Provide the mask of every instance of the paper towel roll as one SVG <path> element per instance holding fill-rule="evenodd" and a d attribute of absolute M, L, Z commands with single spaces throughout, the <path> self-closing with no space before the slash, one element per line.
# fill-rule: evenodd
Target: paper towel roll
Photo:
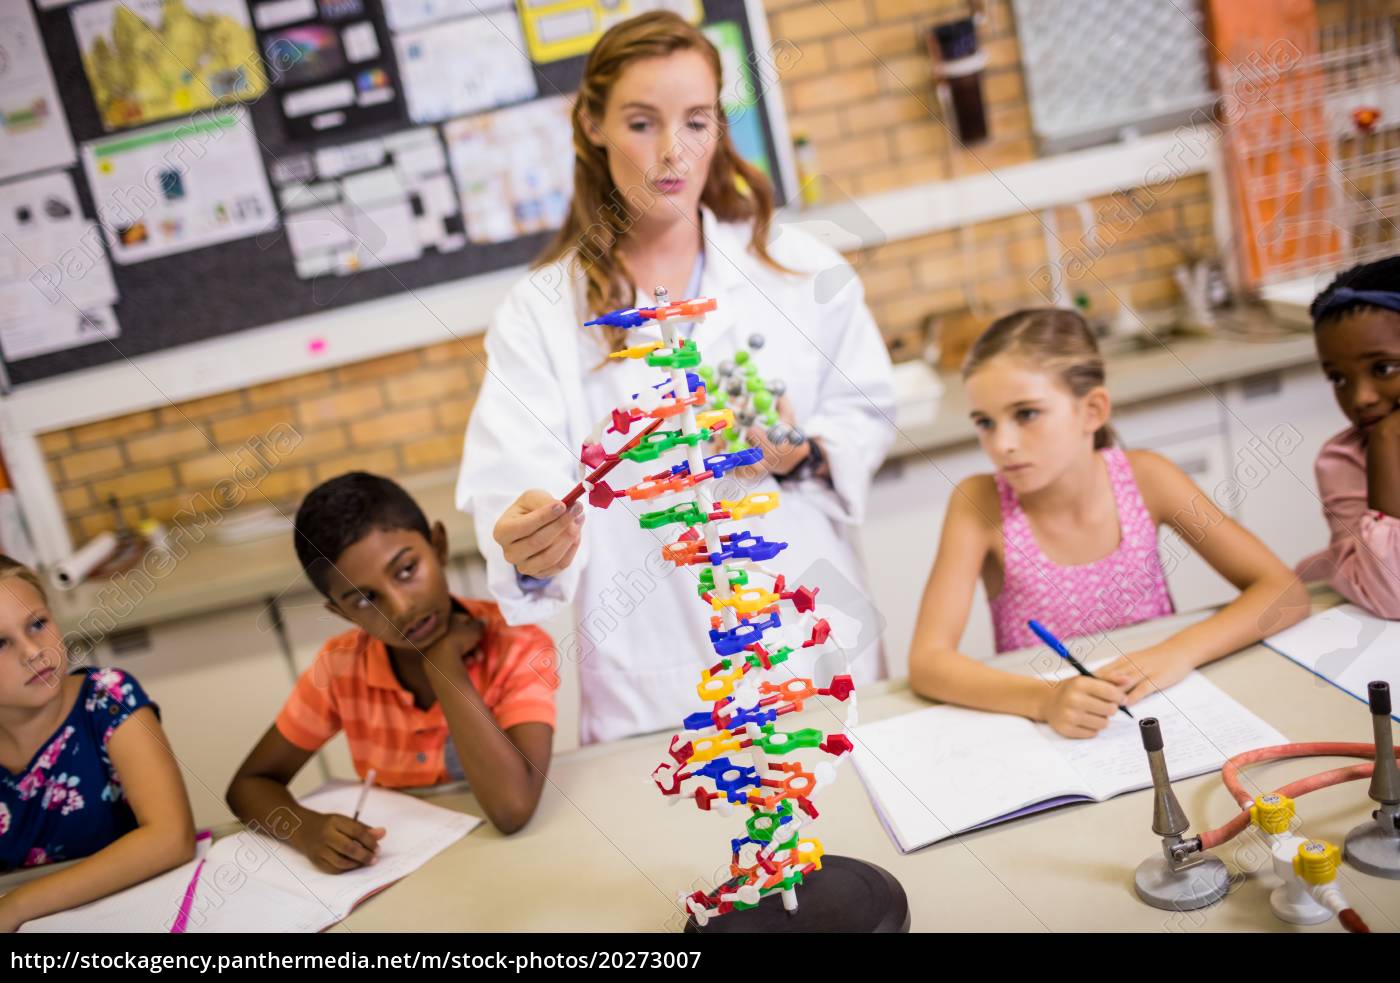
<path fill-rule="evenodd" d="M 110 558 L 116 551 L 119 545 L 119 539 L 111 532 L 103 532 L 91 540 L 68 559 L 57 564 L 54 571 L 55 583 L 62 589 L 72 589 L 80 584 L 99 566 Z"/>

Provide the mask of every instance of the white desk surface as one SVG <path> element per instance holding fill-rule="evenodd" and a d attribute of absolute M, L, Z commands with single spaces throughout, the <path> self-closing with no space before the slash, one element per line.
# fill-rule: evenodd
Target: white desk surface
<path fill-rule="evenodd" d="M 669 806 L 648 777 L 664 753 L 670 734 L 652 734 L 580 749 L 556 757 L 537 813 L 525 829 L 507 838 L 486 823 L 407 878 L 365 902 L 332 931 L 579 932 L 677 932 L 684 923 L 674 900 L 679 890 L 707 889 L 727 873 L 728 841 L 741 827 L 741 817 L 702 812 L 689 802 Z M 814 800 L 822 816 L 810 829 L 829 853 L 851 855 L 878 864 L 896 876 L 908 895 L 914 931 L 1342 931 L 1336 920 L 1307 929 L 1286 924 L 1273 917 L 1266 897 L 1274 882 L 1268 855 L 1248 832 L 1215 852 L 1239 878 L 1224 902 L 1202 911 L 1175 914 L 1147 907 L 1134 895 L 1131 876 L 1138 863 L 1161 848 L 1151 829 L 1151 790 L 1059 809 L 957 837 L 902 856 L 880 823 L 854 767 L 846 763 L 834 784 Z M 1372 724 L 1365 705 L 1260 644 L 1203 669 L 1208 678 L 1294 741 L 1372 741 Z M 1348 831 L 1374 807 L 1361 780 L 1312 793 L 1299 800 L 1300 833 L 1341 843 Z M 1342 891 L 1374 931 L 1400 931 L 1400 882 L 1369 877 L 1342 866 Z M 1237 811 L 1217 772 L 1173 785 L 1196 833 L 1223 823 Z M 860 690 L 861 721 L 876 720 L 927 706 L 901 679 Z M 1252 766 L 1245 774 L 1259 792 L 1356 759 L 1308 759 Z M 1190 614 L 1125 629 L 1109 637 L 1126 652 L 1171 634 Z M 423 794 L 438 805 L 481 814 L 471 792 L 446 789 Z M 1014 670 L 1028 658 L 1008 653 L 1001 665 Z"/>
<path fill-rule="evenodd" d="M 655 734 L 566 753 L 555 761 L 537 814 L 525 829 L 507 838 L 485 824 L 413 875 L 356 909 L 338 931 L 678 931 L 683 922 L 675 903 L 677 891 L 708 888 L 727 872 L 729 838 L 742 828 L 740 816 L 701 812 L 688 802 L 669 807 L 648 777 L 666 750 L 669 734 Z M 847 762 L 834 785 L 814 800 L 822 816 L 810 829 L 829 853 L 852 855 L 878 864 L 896 876 L 908 894 L 914 931 L 1342 931 L 1336 920 L 1311 929 L 1286 925 L 1271 914 L 1266 896 L 1275 882 L 1267 854 L 1248 832 L 1217 851 L 1233 873 L 1248 872 L 1222 903 L 1200 912 L 1170 913 L 1144 906 L 1134 895 L 1131 876 L 1138 863 L 1161 848 L 1151 829 L 1151 790 L 1028 817 L 901 855 L 882 826 L 853 767 Z M 1367 706 L 1258 644 L 1203 670 L 1208 678 L 1293 740 L 1372 741 L 1372 724 Z M 1374 808 L 1363 781 L 1310 793 L 1299 801 L 1302 834 L 1338 842 Z M 1375 931 L 1400 931 L 1400 882 L 1365 876 L 1344 866 L 1340 881 L 1350 902 Z M 1217 772 L 1174 784 L 1196 832 L 1224 823 L 1238 811 Z M 863 689 L 860 719 L 869 722 L 927 705 L 901 681 Z M 1265 792 L 1296 778 L 1353 761 L 1307 759 L 1251 767 L 1245 774 Z M 1128 651 L 1171 633 L 1177 618 L 1115 632 L 1114 641 Z M 470 792 L 431 796 L 442 806 L 477 811 Z"/>

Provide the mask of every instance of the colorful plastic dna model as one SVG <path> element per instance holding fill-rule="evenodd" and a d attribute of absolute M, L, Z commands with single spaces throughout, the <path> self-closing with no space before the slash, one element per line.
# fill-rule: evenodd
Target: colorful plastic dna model
<path fill-rule="evenodd" d="M 747 520 L 779 507 L 779 493 L 766 491 L 716 501 L 713 481 L 763 460 L 761 447 L 739 447 L 733 401 L 741 389 L 756 418 L 770 427 L 769 435 L 797 445 L 804 437 L 787 428 L 776 434 L 772 384 L 758 380 L 746 357 L 724 365 L 723 375 L 740 383 L 710 397 L 702 362 L 694 340 L 680 338 L 678 325 L 701 322 L 717 305 L 712 298 L 669 303 L 664 288 L 656 289 L 656 307 L 615 311 L 587 323 L 628 329 L 655 322 L 663 339 L 624 348 L 609 357 L 641 359 L 667 376 L 614 410 L 584 444 L 579 460 L 587 474 L 563 501 L 570 504 L 585 492 L 591 504 L 604 509 L 619 498 L 641 503 L 677 495 L 680 502 L 639 514 L 641 528 L 685 527 L 675 540 L 662 546 L 663 558 L 683 569 L 695 567 L 697 597 L 709 610 L 709 638 L 717 660 L 700 673 L 696 695 L 707 707 L 687 716 L 652 778 L 665 796 L 693 801 L 701 810 L 745 814 L 743 835 L 731 839 L 730 878 L 712 891 L 680 896 L 681 905 L 701 928 L 714 916 L 754 907 L 776 893 L 789 913 L 797 910 L 796 887 L 822 867 L 823 845 L 802 830 L 819 815 L 811 798 L 831 781 L 853 747 L 846 732 L 855 724 L 856 703 L 851 675 L 836 674 L 825 687 L 793 673 L 789 661 L 799 649 L 819 648 L 803 655 L 844 654 L 827 621 L 816 614 L 817 587 L 788 586 L 784 576 L 762 566 L 788 546 L 749 532 Z M 799 712 L 819 695 L 845 703 L 846 714 L 831 734 L 811 727 L 783 731 L 783 717 Z M 614 489 L 603 479 L 621 461 L 647 462 L 681 450 L 685 459 L 624 489 Z M 630 437 L 614 452 L 605 451 L 602 440 L 611 433 Z M 825 756 L 809 766 L 796 755 L 805 749 Z M 723 441 L 724 453 L 705 454 L 712 441 Z M 725 533 L 722 526 L 742 522 L 746 528 Z"/>

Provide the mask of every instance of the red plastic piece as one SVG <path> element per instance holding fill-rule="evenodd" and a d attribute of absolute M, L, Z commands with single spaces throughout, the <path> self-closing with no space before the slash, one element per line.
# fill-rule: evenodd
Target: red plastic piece
<path fill-rule="evenodd" d="M 610 506 L 615 498 L 620 497 L 621 493 L 614 492 L 606 482 L 599 482 L 589 491 L 588 500 L 593 506 L 605 509 Z"/>
<path fill-rule="evenodd" d="M 853 743 L 843 734 L 832 734 L 818 747 L 829 754 L 836 756 L 853 750 Z"/>
<path fill-rule="evenodd" d="M 832 678 L 831 684 L 827 688 L 817 691 L 823 695 L 828 695 L 840 701 L 844 701 L 854 692 L 855 688 L 852 678 L 847 675 L 839 675 Z"/>
<path fill-rule="evenodd" d="M 585 442 L 580 453 L 580 460 L 583 464 L 591 469 L 597 468 L 604 464 L 607 458 L 607 454 L 605 449 L 600 443 Z"/>
<path fill-rule="evenodd" d="M 803 647 L 809 647 L 825 643 L 828 639 L 831 631 L 829 623 L 824 619 L 819 619 L 813 627 L 810 639 L 803 643 Z"/>

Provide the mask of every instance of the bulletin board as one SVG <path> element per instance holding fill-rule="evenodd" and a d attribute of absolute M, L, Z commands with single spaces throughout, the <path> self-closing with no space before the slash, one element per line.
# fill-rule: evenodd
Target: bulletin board
<path fill-rule="evenodd" d="M 527 263 L 543 249 L 566 210 L 572 165 L 566 112 L 588 49 L 609 17 L 652 7 L 691 8 L 724 55 L 726 74 L 749 72 L 747 86 L 726 78 L 729 93 L 749 96 L 750 107 L 725 100 L 738 150 L 770 175 L 779 204 L 787 199 L 788 149 L 776 140 L 772 105 L 750 61 L 755 45 L 750 17 L 764 17 L 759 0 L 529 0 L 518 7 L 507 0 L 164 0 L 33 0 L 33 16 L 60 106 L 37 95 L 17 109 L 0 98 L 0 209 L 29 219 L 59 216 L 82 250 L 65 252 L 58 286 L 86 313 L 56 334 L 91 331 L 97 339 L 46 352 L 52 332 L 7 329 L 4 369 L 12 386 Z M 4 155 L 11 132 L 33 140 L 35 113 L 70 130 L 69 162 L 18 175 Z M 57 140 L 28 159 L 64 158 Z M 150 77 L 132 77 L 132 65 L 145 65 Z"/>

